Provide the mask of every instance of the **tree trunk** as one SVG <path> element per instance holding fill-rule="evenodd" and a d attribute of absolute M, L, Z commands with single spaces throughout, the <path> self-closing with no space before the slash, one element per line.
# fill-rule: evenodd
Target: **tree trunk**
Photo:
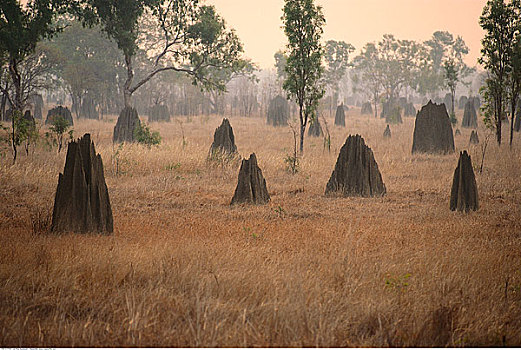
<path fill-rule="evenodd" d="M 501 133 L 502 121 L 502 116 L 503 118 L 502 111 L 502 102 L 501 98 L 498 98 L 496 102 L 496 107 L 495 105 L 496 111 L 496 135 L 497 141 L 499 146 L 501 146 L 502 132 Z"/>
<path fill-rule="evenodd" d="M 454 108 L 455 101 L 454 103 L 455 99 L 455 90 L 453 89 L 451 89 L 451 101 L 452 103 L 451 108 L 451 112 L 454 117 L 455 117 L 455 106 Z"/>
<path fill-rule="evenodd" d="M 509 144 L 510 150 L 512 147 L 513 137 L 514 127 L 514 123 L 517 100 L 517 97 L 513 98 L 512 97 L 511 107 L 511 111 L 510 130 L 510 137 Z"/>
<path fill-rule="evenodd" d="M 125 61 L 127 69 L 127 78 L 124 84 L 124 104 L 125 108 L 130 107 L 131 107 L 131 98 L 132 94 L 131 89 L 131 85 L 133 80 L 134 74 L 132 66 L 132 56 L 129 54 L 125 54 Z"/>
<path fill-rule="evenodd" d="M 12 133 L 11 137 L 13 152 L 13 165 L 16 161 L 17 155 L 17 145 L 16 140 L 18 137 L 18 132 L 15 121 L 18 114 L 23 112 L 23 104 L 21 84 L 21 78 L 18 69 L 16 60 L 10 58 L 9 63 L 9 70 L 10 74 L 13 84 L 15 92 L 14 106 L 12 106 L 12 113 L 11 117 L 12 123 Z"/>
<path fill-rule="evenodd" d="M 301 104 L 299 107 L 300 131 L 300 152 L 301 156 L 303 154 L 304 144 L 304 140 L 305 130 L 306 126 L 307 118 L 305 119 L 303 115 L 303 107 Z"/>

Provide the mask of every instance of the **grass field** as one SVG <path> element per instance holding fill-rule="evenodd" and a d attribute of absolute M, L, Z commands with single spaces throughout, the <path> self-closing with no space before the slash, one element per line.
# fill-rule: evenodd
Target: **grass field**
<path fill-rule="evenodd" d="M 168 124 L 151 123 L 151 129 L 160 131 L 164 141 L 156 149 L 130 144 L 118 150 L 111 142 L 115 117 L 110 121 L 78 121 L 74 127 L 76 138 L 89 131 L 103 160 L 114 217 L 114 236 L 68 234 L 58 236 L 47 233 L 59 172 L 63 171 L 65 155 L 39 147 L 30 156 L 21 155 L 15 166 L 6 151 L 0 161 L 0 346 L 158 346 L 169 347 L 344 346 L 470 346 L 521 345 L 521 135 L 516 134 L 513 149 L 489 141 L 482 174 L 476 173 L 480 203 L 480 211 L 464 214 L 449 211 L 449 198 L 452 178 L 460 150 L 468 149 L 476 169 L 481 164 L 481 145 L 469 146 L 470 129 L 461 129 L 462 135 L 455 137 L 456 153 L 443 156 L 411 155 L 414 118 L 405 118 L 403 125 L 392 127 L 393 139 L 383 140 L 384 121 L 361 115 L 354 107 L 347 113 L 346 128 L 333 126 L 333 118 L 327 118 L 332 138 L 331 154 L 323 149 L 323 139 L 307 138 L 300 172 L 293 176 L 285 170 L 284 157 L 293 151 L 291 129 L 266 126 L 264 118 L 230 117 L 239 151 L 244 158 L 255 151 L 272 199 L 268 206 L 229 206 L 237 181 L 239 163 L 222 167 L 205 162 L 215 129 L 222 117 L 179 118 Z M 374 153 L 388 192 L 383 198 L 325 198 L 324 189 L 334 167 L 339 150 L 349 134 L 360 133 Z M 483 143 L 486 132 L 481 124 L 478 135 Z"/>

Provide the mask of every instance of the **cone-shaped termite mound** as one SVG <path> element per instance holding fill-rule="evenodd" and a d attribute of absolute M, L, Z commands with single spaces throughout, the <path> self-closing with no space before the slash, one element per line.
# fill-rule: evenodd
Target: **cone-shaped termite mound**
<path fill-rule="evenodd" d="M 230 123 L 228 119 L 224 118 L 220 126 L 215 130 L 214 135 L 214 139 L 209 151 L 209 159 L 219 154 L 222 154 L 232 156 L 237 153 L 237 148 L 235 142 L 233 130 Z"/>
<path fill-rule="evenodd" d="M 350 196 L 373 197 L 382 196 L 386 193 L 386 189 L 372 151 L 369 147 L 365 145 L 364 139 L 359 135 L 350 135 L 341 149 L 333 172 L 326 186 L 325 194 L 338 194 L 346 197 Z"/>
<path fill-rule="evenodd" d="M 100 155 L 96 153 L 94 145 L 90 138 L 90 134 L 86 134 L 77 141 L 69 142 L 66 158 L 65 168 L 63 174 L 59 174 L 59 178 L 55 198 L 52 220 L 51 231 L 56 232 L 97 233 L 109 234 L 113 232 L 113 219 L 107 186 L 105 182 L 102 159 Z"/>
<path fill-rule="evenodd" d="M 244 159 L 243 158 L 238 177 L 238 183 L 230 205 L 243 203 L 264 204 L 271 200 L 267 190 L 266 183 L 261 170 L 258 166 L 255 153 L 251 154 L 249 159 Z"/>
<path fill-rule="evenodd" d="M 116 124 L 114 128 L 113 139 L 113 143 L 134 142 L 135 138 L 134 133 L 135 129 L 141 125 L 139 117 L 136 109 L 132 107 L 125 107 L 121 112 L 119 116 Z"/>
<path fill-rule="evenodd" d="M 479 138 L 477 132 L 478 131 L 472 130 L 470 137 L 469 143 L 472 144 L 479 144 Z"/>
<path fill-rule="evenodd" d="M 461 133 L 459 129 L 456 129 L 455 134 L 455 136 L 460 136 L 461 134 Z"/>
<path fill-rule="evenodd" d="M 67 107 L 60 106 L 56 106 L 58 107 L 53 108 L 48 111 L 47 116 L 45 123 L 46 125 L 53 124 L 55 119 L 56 118 L 61 117 L 66 120 L 67 120 L 70 126 L 74 125 L 73 124 L 73 119 L 72 115 L 70 111 Z"/>
<path fill-rule="evenodd" d="M 338 106 L 336 111 L 335 118 L 335 123 L 333 124 L 340 126 L 345 126 L 345 110 L 343 104 Z"/>
<path fill-rule="evenodd" d="M 477 126 L 477 114 L 473 104 L 472 101 L 468 101 L 465 105 L 463 120 L 462 121 L 461 126 L 465 128 L 476 128 Z"/>
<path fill-rule="evenodd" d="M 460 155 L 457 167 L 455 170 L 452 185 L 450 201 L 450 210 L 455 211 L 463 211 L 467 212 L 471 210 L 478 210 L 479 206 L 478 201 L 478 194 L 476 182 L 471 160 L 470 156 L 468 155 L 467 151 L 462 151 Z"/>
<path fill-rule="evenodd" d="M 444 104 L 435 104 L 429 101 L 427 105 L 423 106 L 416 118 L 413 139 L 412 153 L 450 153 L 454 152 L 454 138 L 451 123 Z"/>
<path fill-rule="evenodd" d="M 268 109 L 267 118 L 267 124 L 274 126 L 286 126 L 289 118 L 289 105 L 287 100 L 279 95 L 270 101 Z"/>
<path fill-rule="evenodd" d="M 373 111 L 372 106 L 370 102 L 366 102 L 362 105 L 361 110 L 361 114 L 364 115 L 372 115 L 373 113 Z"/>
<path fill-rule="evenodd" d="M 391 138 L 391 132 L 389 124 L 387 124 L 385 131 L 384 129 L 383 137 L 386 138 Z"/>
<path fill-rule="evenodd" d="M 318 119 L 315 119 L 310 122 L 310 125 L 308 129 L 308 136 L 317 137 L 319 137 L 323 135 L 323 131 L 320 123 Z"/>

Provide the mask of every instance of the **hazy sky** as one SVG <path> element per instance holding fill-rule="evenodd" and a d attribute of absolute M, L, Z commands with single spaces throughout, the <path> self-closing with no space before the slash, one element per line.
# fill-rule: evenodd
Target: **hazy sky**
<path fill-rule="evenodd" d="M 439 30 L 446 30 L 457 36 L 462 36 L 470 50 L 466 58 L 467 65 L 474 66 L 480 54 L 482 31 L 478 22 L 486 0 L 315 0 L 322 6 L 326 20 L 324 39 L 342 40 L 354 45 L 357 54 L 365 43 L 380 40 L 383 34 L 392 33 L 399 39 L 407 39 L 422 41 L 430 38 L 433 32 Z M 285 41 L 281 19 L 284 0 L 206 0 L 206 3 L 215 5 L 230 27 L 235 28 L 245 47 L 245 55 L 264 68 L 271 68 L 274 63 L 273 54 L 284 47 Z"/>

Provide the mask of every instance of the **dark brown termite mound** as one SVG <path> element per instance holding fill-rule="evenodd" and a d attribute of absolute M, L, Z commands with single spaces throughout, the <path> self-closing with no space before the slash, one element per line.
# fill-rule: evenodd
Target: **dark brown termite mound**
<path fill-rule="evenodd" d="M 235 142 L 233 130 L 230 123 L 228 119 L 224 118 L 220 126 L 215 130 L 214 135 L 214 139 L 209 151 L 209 158 L 213 158 L 220 155 L 234 156 L 237 152 L 237 148 Z"/>
<path fill-rule="evenodd" d="M 455 210 L 467 212 L 471 210 L 479 210 L 478 198 L 478 194 L 476 182 L 471 160 L 470 156 L 468 155 L 467 151 L 462 151 L 460 155 L 457 167 L 455 170 L 452 185 L 450 201 L 450 210 L 455 211 Z"/>
<path fill-rule="evenodd" d="M 289 105 L 287 100 L 279 95 L 270 101 L 268 109 L 267 118 L 267 124 L 274 126 L 283 126 L 287 125 L 289 117 Z"/>
<path fill-rule="evenodd" d="M 249 159 L 244 159 L 243 158 L 238 177 L 238 183 L 230 205 L 245 203 L 260 204 L 265 204 L 271 200 L 266 186 L 266 182 L 259 167 L 258 168 L 257 159 L 255 153 L 252 153 Z"/>
<path fill-rule="evenodd" d="M 391 132 L 389 124 L 387 124 L 385 131 L 384 129 L 383 137 L 386 138 L 391 138 Z"/>
<path fill-rule="evenodd" d="M 461 133 L 459 129 L 456 129 L 455 134 L 455 136 L 460 136 L 461 134 Z"/>
<path fill-rule="evenodd" d="M 141 124 L 138 114 L 136 109 L 132 107 L 125 107 L 121 112 L 119 116 L 116 124 L 114 128 L 113 139 L 113 143 L 119 143 L 128 142 L 130 143 L 135 141 L 135 136 L 134 132 Z"/>
<path fill-rule="evenodd" d="M 90 138 L 90 134 L 86 134 L 81 138 L 68 144 L 67 156 L 63 174 L 59 174 L 59 178 L 55 198 L 52 220 L 51 231 L 55 232 L 96 233 L 109 234 L 113 232 L 113 219 L 107 186 L 105 181 L 102 160 L 100 155 L 96 153 L 93 143 Z"/>
<path fill-rule="evenodd" d="M 373 197 L 383 196 L 386 192 L 386 188 L 383 181 L 372 151 L 365 143 L 363 139 L 360 135 L 350 135 L 341 149 L 333 172 L 326 186 L 325 195 L 340 195 L 346 197 L 350 196 Z"/>
<path fill-rule="evenodd" d="M 465 105 L 464 111 L 464 115 L 462 121 L 461 126 L 465 128 L 476 128 L 477 126 L 477 114 L 473 104 L 472 101 L 468 101 Z"/>
<path fill-rule="evenodd" d="M 451 122 L 444 104 L 435 104 L 429 101 L 427 105 L 423 106 L 416 118 L 413 139 L 412 153 L 429 153 L 433 154 L 440 153 L 450 153 L 454 152 L 454 139 Z"/>
<path fill-rule="evenodd" d="M 70 126 L 74 125 L 73 123 L 73 119 L 72 115 L 70 111 L 67 107 L 60 106 L 56 106 L 58 107 L 53 108 L 48 111 L 47 116 L 45 123 L 46 125 L 53 124 L 55 118 L 60 117 L 61 117 L 68 121 Z"/>
<path fill-rule="evenodd" d="M 335 116 L 335 120 L 334 124 L 340 126 L 345 126 L 345 110 L 343 104 L 338 106 L 336 112 Z"/>
<path fill-rule="evenodd" d="M 470 144 L 479 144 L 479 138 L 477 132 L 478 131 L 472 130 L 469 141 Z"/>

